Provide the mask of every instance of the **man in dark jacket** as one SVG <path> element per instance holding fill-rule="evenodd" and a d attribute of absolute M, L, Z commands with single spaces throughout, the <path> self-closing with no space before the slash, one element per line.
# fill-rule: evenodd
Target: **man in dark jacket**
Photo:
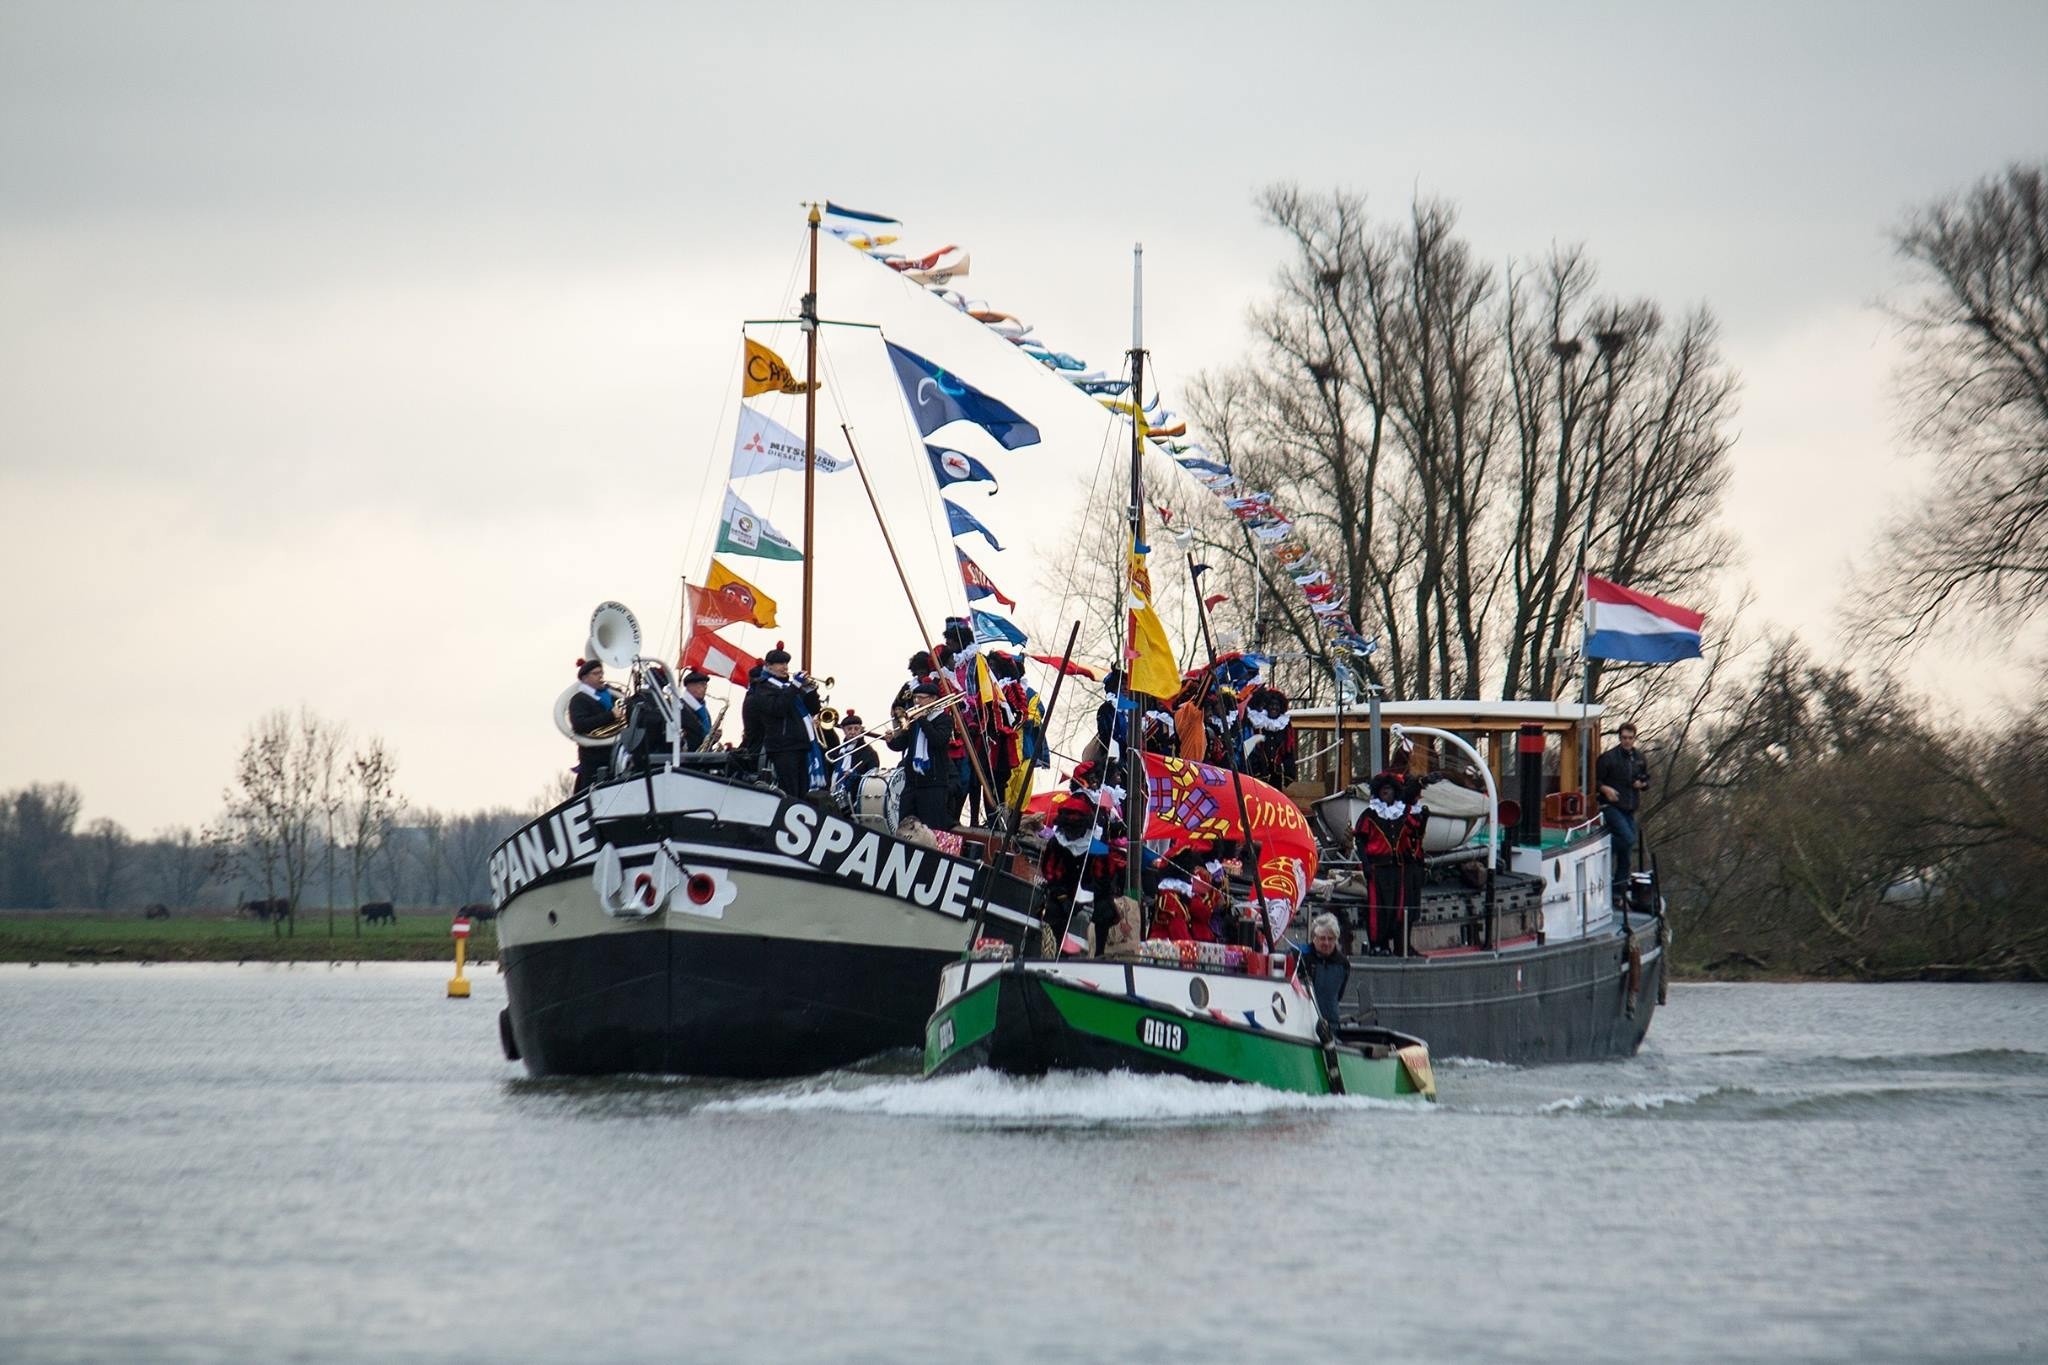
<path fill-rule="evenodd" d="M 578 659 L 577 664 L 577 686 L 569 701 L 569 719 L 571 728 L 578 736 L 589 736 L 618 721 L 612 707 L 611 694 L 604 689 L 603 666 L 600 661 Z M 575 790 L 580 792 L 608 775 L 610 749 L 604 746 L 577 744 Z"/>
<path fill-rule="evenodd" d="M 1326 913 L 1317 916 L 1312 923 L 1309 947 L 1298 957 L 1297 968 L 1299 978 L 1309 987 L 1322 1020 L 1334 1026 L 1351 967 L 1339 944 L 1340 930 L 1335 915 Z"/>
<path fill-rule="evenodd" d="M 682 748 L 686 753 L 706 749 L 713 724 L 705 698 L 710 679 L 707 674 L 694 670 L 684 675 L 679 712 L 682 736 Z"/>
<path fill-rule="evenodd" d="M 744 733 L 774 770 L 776 785 L 790 797 L 804 797 L 810 791 L 810 753 L 812 742 L 808 719 L 816 711 L 817 695 L 815 689 L 790 677 L 790 654 L 779 646 L 763 656 L 763 673 L 749 686 L 743 705 Z"/>
<path fill-rule="evenodd" d="M 864 721 L 857 713 L 847 712 L 840 721 L 840 754 L 831 761 L 830 784 L 832 790 L 850 805 L 856 803 L 861 777 L 879 766 L 879 758 L 872 744 L 866 741 Z"/>
<path fill-rule="evenodd" d="M 951 798 L 951 767 L 947 751 L 955 735 L 951 707 L 935 707 L 907 725 L 899 725 L 898 733 L 888 739 L 889 748 L 903 754 L 902 766 L 906 769 L 901 814 L 907 818 L 914 817 L 933 830 L 946 830 L 952 827 L 954 803 Z M 941 683 L 929 678 L 915 685 L 909 699 L 913 706 L 928 705 L 941 695 Z"/>
<path fill-rule="evenodd" d="M 1596 767 L 1596 783 L 1602 804 L 1602 817 L 1610 836 L 1614 860 L 1613 887 L 1617 900 L 1627 895 L 1633 850 L 1639 839 L 1637 816 L 1641 794 L 1650 783 L 1649 765 L 1636 750 L 1637 730 L 1632 722 L 1625 722 L 1617 732 L 1617 746 L 1601 754 Z"/>

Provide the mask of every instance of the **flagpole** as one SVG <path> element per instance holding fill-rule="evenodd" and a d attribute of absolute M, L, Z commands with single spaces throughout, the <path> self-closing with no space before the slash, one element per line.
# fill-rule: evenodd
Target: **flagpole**
<path fill-rule="evenodd" d="M 1132 423 L 1130 470 L 1129 544 L 1124 560 L 1121 644 L 1123 696 L 1131 696 L 1136 646 L 1136 620 L 1130 606 L 1135 586 L 1132 576 L 1137 553 L 1144 543 L 1143 482 L 1142 463 L 1145 429 L 1143 389 L 1144 350 L 1142 336 L 1142 242 L 1133 246 L 1133 293 L 1132 344 L 1129 354 L 1132 378 L 1130 394 Z M 1149 806 L 1143 758 L 1143 723 L 1134 713 L 1126 723 L 1124 749 L 1125 806 L 1127 851 L 1126 886 L 1128 896 L 1139 904 L 1140 938 L 1148 929 L 1142 896 L 1142 859 Z"/>
<path fill-rule="evenodd" d="M 1580 581 L 1582 594 L 1581 603 L 1581 652 L 1582 674 L 1581 711 L 1579 727 L 1581 793 L 1591 802 L 1595 794 L 1591 786 L 1591 734 L 1589 720 L 1590 692 L 1592 672 L 1589 651 L 1587 575 L 1582 570 Z"/>
<path fill-rule="evenodd" d="M 808 211 L 809 287 L 801 302 L 800 320 L 806 339 L 806 374 L 804 488 L 804 532 L 801 607 L 800 668 L 808 674 L 812 665 L 813 581 L 816 546 L 815 523 L 815 493 L 816 475 L 815 442 L 817 378 L 817 348 L 818 240 L 821 217 L 819 206 L 812 202 Z"/>

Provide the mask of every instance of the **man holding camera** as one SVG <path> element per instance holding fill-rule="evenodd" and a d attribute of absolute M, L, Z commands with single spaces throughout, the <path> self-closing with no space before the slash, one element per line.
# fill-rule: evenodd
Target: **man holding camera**
<path fill-rule="evenodd" d="M 1637 813 L 1642 792 L 1646 790 L 1651 777 L 1647 763 L 1637 750 L 1637 731 L 1633 722 L 1624 722 L 1617 732 L 1617 745 L 1600 755 L 1596 769 L 1596 782 L 1602 805 L 1602 817 L 1611 840 L 1614 857 L 1614 889 L 1617 899 L 1626 895 L 1629 884 L 1632 851 L 1639 840 Z"/>

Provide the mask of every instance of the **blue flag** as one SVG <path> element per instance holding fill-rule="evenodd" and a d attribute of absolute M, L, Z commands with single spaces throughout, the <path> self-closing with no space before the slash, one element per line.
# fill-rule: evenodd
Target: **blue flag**
<path fill-rule="evenodd" d="M 967 421 L 981 426 L 1009 450 L 1040 441 L 1039 430 L 1010 408 L 925 359 L 892 343 L 885 343 L 920 433 L 928 436 L 953 421 Z"/>
<path fill-rule="evenodd" d="M 971 612 L 975 640 L 981 643 L 992 643 L 1003 642 L 1022 647 L 1027 641 L 1028 635 L 1006 619 L 991 612 L 976 609 Z"/>
<path fill-rule="evenodd" d="M 980 533 L 996 551 L 1001 552 L 1004 548 L 989 529 L 970 513 L 950 500 L 941 498 L 946 507 L 951 534 L 956 537 L 976 532 Z"/>
<path fill-rule="evenodd" d="M 838 205 L 828 200 L 824 207 L 824 213 L 840 218 L 875 224 L 901 224 L 899 219 L 875 213 L 862 211 Z"/>
<path fill-rule="evenodd" d="M 938 483 L 942 488 L 957 482 L 983 481 L 997 486 L 997 480 L 983 463 L 963 453 L 944 447 L 927 444 L 925 448 L 933 466 Z"/>

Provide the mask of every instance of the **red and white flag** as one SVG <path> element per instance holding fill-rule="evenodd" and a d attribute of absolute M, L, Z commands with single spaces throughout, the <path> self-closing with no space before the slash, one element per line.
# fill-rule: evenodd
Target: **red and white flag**
<path fill-rule="evenodd" d="M 692 633 L 681 654 L 679 664 L 685 670 L 697 670 L 715 678 L 723 678 L 739 686 L 746 686 L 750 672 L 760 664 L 758 658 L 704 629 Z"/>

